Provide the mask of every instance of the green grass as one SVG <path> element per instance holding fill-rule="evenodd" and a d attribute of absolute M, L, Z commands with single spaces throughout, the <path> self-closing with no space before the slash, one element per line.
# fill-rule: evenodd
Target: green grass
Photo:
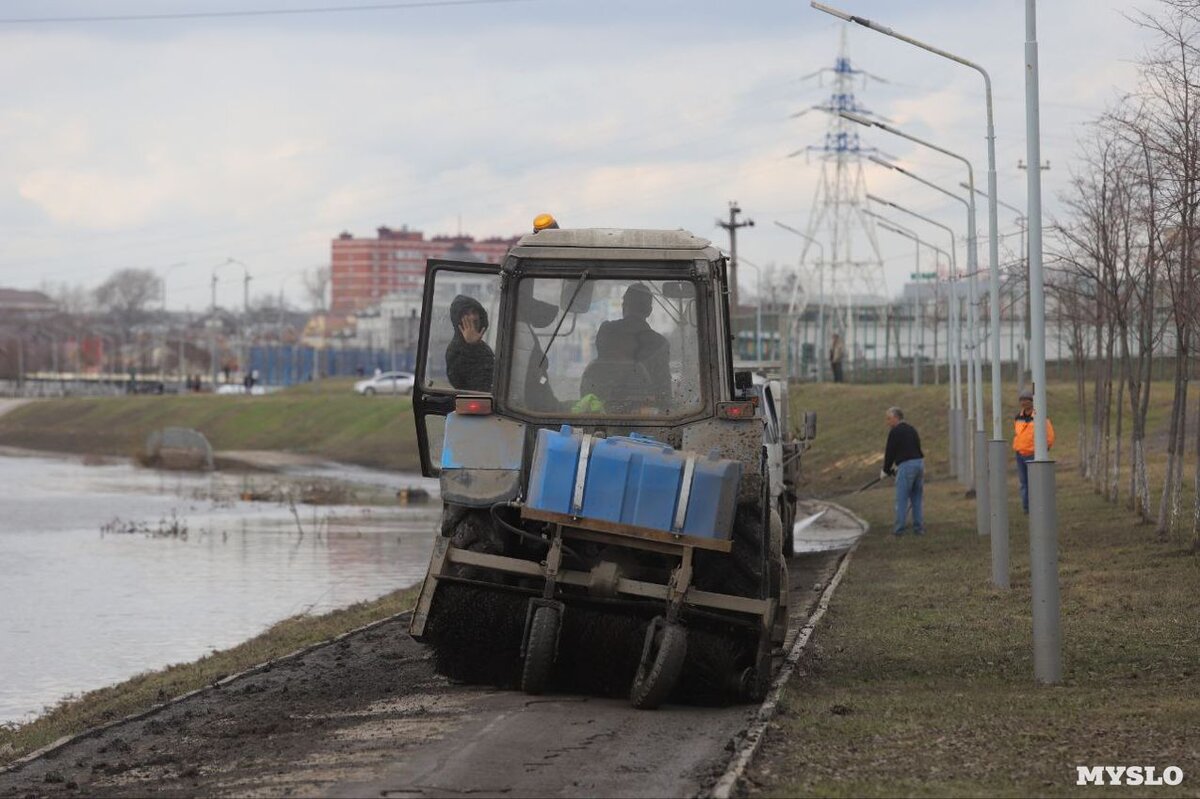
<path fill-rule="evenodd" d="M 9 762 L 65 736 L 148 709 L 159 703 L 211 684 L 225 676 L 239 672 L 410 608 L 418 590 L 414 587 L 394 592 L 373 601 L 360 603 L 319 616 L 298 616 L 279 622 L 258 636 L 230 649 L 216 652 L 192 663 L 175 665 L 159 671 L 142 674 L 114 686 L 96 690 L 62 703 L 33 722 L 15 727 L 0 726 L 0 765 Z"/>
<path fill-rule="evenodd" d="M 131 456 L 140 450 L 149 432 L 168 426 L 193 427 L 204 434 L 216 450 L 285 450 L 374 467 L 404 470 L 419 470 L 410 399 L 393 397 L 362 397 L 352 393 L 350 380 L 330 380 L 310 383 L 264 397 L 202 395 L 75 398 L 34 402 L 19 407 L 0 418 L 0 444 L 38 449 L 89 454 Z"/>
<path fill-rule="evenodd" d="M 974 532 L 974 505 L 945 474 L 945 412 L 933 390 L 883 386 L 824 386 L 801 392 L 802 403 L 823 413 L 821 436 L 806 463 L 810 489 L 831 493 L 877 474 L 884 439 L 883 408 L 899 403 L 919 427 L 932 462 L 926 493 L 927 537 L 890 537 L 891 491 L 884 487 L 839 499 L 871 523 L 798 676 L 786 692 L 783 712 L 758 770 L 759 787 L 768 795 L 872 796 L 1129 795 L 1138 789 L 1075 787 L 1076 765 L 1179 765 L 1187 777 L 1180 788 L 1142 788 L 1143 795 L 1200 795 L 1200 701 L 1194 689 L 1199 662 L 1200 564 L 1176 541 L 1159 543 L 1150 526 L 1136 524 L 1124 507 L 1104 503 L 1073 470 L 1076 425 L 1065 386 L 1051 386 L 1052 417 L 1059 431 L 1058 507 L 1064 679 L 1058 687 L 1037 686 L 1033 678 L 1028 524 L 1017 503 L 1015 475 L 1008 475 L 1013 587 L 1005 592 L 990 586 L 990 540 Z M 1154 418 L 1165 418 L 1165 405 L 1158 404 Z"/>

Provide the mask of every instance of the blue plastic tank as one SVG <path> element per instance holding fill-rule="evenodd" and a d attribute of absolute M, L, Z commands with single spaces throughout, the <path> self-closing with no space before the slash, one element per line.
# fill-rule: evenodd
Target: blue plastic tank
<path fill-rule="evenodd" d="M 558 431 L 545 428 L 538 430 L 533 461 L 531 466 L 527 504 L 533 508 L 566 514 L 571 512 L 571 504 L 582 441 L 582 434 L 576 432 L 567 424 Z"/>
<path fill-rule="evenodd" d="M 736 508 L 737 494 L 741 473 L 741 462 L 720 459 L 715 449 L 705 458 L 698 458 L 695 464 L 684 524 L 681 532 L 692 536 L 723 539 L 728 539 L 731 534 Z"/>
<path fill-rule="evenodd" d="M 641 445 L 634 445 L 629 439 L 615 437 L 596 440 L 591 447 L 585 484 L 581 516 L 615 522 L 632 523 L 633 506 L 642 467 L 643 454 Z"/>
<path fill-rule="evenodd" d="M 674 520 L 686 458 L 685 454 L 677 452 L 669 447 L 660 445 L 646 447 L 631 521 L 633 525 L 671 531 Z"/>

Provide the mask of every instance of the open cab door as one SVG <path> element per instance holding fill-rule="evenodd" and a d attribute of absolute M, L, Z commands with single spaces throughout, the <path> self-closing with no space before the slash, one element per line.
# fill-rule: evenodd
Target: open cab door
<path fill-rule="evenodd" d="M 462 396 L 490 401 L 495 380 L 495 347 L 500 299 L 500 265 L 431 259 L 427 263 L 413 400 L 418 446 L 423 474 L 430 477 L 439 475 L 447 414 L 455 410 L 456 401 Z"/>

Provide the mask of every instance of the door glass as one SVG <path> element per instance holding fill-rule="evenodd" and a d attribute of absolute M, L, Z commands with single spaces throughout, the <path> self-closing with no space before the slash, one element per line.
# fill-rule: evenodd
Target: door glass
<path fill-rule="evenodd" d="M 438 415 L 426 415 L 421 418 L 426 432 L 431 470 L 435 474 L 440 471 L 445 433 L 446 417 Z"/>
<path fill-rule="evenodd" d="M 423 387 L 437 391 L 462 391 L 491 392 L 493 383 L 495 363 L 494 347 L 500 294 L 498 274 L 456 272 L 450 269 L 437 269 L 430 278 L 435 281 L 429 323 L 427 356 Z"/>
<path fill-rule="evenodd" d="M 516 320 L 507 366 L 509 373 L 508 402 L 513 408 L 534 413 L 558 416 L 679 417 L 697 412 L 703 403 L 695 286 L 687 283 L 691 291 L 680 290 L 681 281 L 592 278 L 581 286 L 579 277 L 526 277 L 518 282 Z"/>

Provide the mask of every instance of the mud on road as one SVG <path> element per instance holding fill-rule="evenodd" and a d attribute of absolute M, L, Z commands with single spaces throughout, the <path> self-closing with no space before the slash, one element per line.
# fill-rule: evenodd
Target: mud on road
<path fill-rule="evenodd" d="M 748 704 L 721 708 L 668 705 L 656 711 L 636 711 L 626 701 L 578 695 L 527 696 L 518 692 L 455 684 L 434 673 L 430 652 L 408 636 L 406 614 L 204 691 L 150 713 L 77 740 L 0 777 L 0 796 L 352 796 L 415 797 L 472 794 L 499 796 L 681 796 L 697 794 L 718 777 L 729 759 L 733 739 L 746 729 L 757 707 Z M 806 619 L 841 553 L 801 555 L 791 561 L 793 619 Z"/>

